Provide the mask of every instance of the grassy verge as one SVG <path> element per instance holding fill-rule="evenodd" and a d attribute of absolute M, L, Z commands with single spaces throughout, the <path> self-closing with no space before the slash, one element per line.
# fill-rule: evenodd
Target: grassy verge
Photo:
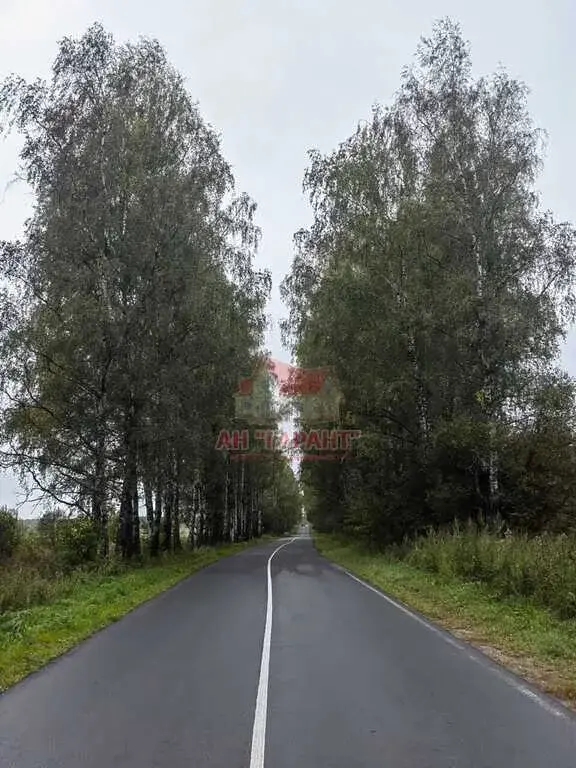
<path fill-rule="evenodd" d="M 314 534 L 315 545 L 321 554 L 420 612 L 456 636 L 469 642 L 487 655 L 561 700 L 576 710 L 576 620 L 560 620 L 548 610 L 535 604 L 525 597 L 503 598 L 493 589 L 481 583 L 467 582 L 457 577 L 428 572 L 403 561 L 381 554 L 373 554 L 353 543 L 329 535 Z"/>
<path fill-rule="evenodd" d="M 0 614 L 0 692 L 4 690 L 53 659 L 70 649 L 100 629 L 117 620 L 140 604 L 157 595 L 193 573 L 225 556 L 231 555 L 257 543 L 264 543 L 274 537 L 264 537 L 258 540 L 174 555 L 160 562 L 126 570 L 120 574 L 106 576 L 94 574 L 86 576 L 81 580 L 71 581 L 52 601 L 23 610 Z"/>

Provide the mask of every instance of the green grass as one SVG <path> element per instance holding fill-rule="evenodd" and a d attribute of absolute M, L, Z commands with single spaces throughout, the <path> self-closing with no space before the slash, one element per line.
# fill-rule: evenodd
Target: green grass
<path fill-rule="evenodd" d="M 550 610 L 560 619 L 576 619 L 576 539 L 575 535 L 544 533 L 538 536 L 530 536 L 518 532 L 502 537 L 497 531 L 486 528 L 479 530 L 472 524 L 456 525 L 450 530 L 432 532 L 417 539 L 405 553 L 406 562 L 427 571 L 447 576 L 455 576 L 467 581 L 481 582 L 491 587 L 501 597 L 525 597 L 530 599 L 533 603 Z"/>
<path fill-rule="evenodd" d="M 526 597 L 504 597 L 500 591 L 484 583 L 467 581 L 446 573 L 434 573 L 388 555 L 370 552 L 355 543 L 336 537 L 322 534 L 314 534 L 315 545 L 321 554 L 428 617 L 434 622 L 475 646 L 492 658 L 539 686 L 543 690 L 561 699 L 569 706 L 576 707 L 576 620 L 559 618 L 550 611 Z"/>
<path fill-rule="evenodd" d="M 114 575 L 88 574 L 64 580 L 48 602 L 17 611 L 10 611 L 0 614 L 0 692 L 4 690 L 53 659 L 70 649 L 100 629 L 119 619 L 134 608 L 172 586 L 196 571 L 226 556 L 234 554 L 254 544 L 265 542 L 274 538 L 267 536 L 257 540 L 173 555 L 157 563 L 131 568 Z"/>

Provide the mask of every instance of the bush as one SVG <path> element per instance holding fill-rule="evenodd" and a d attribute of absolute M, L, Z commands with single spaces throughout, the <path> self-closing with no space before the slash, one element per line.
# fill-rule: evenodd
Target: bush
<path fill-rule="evenodd" d="M 0 562 L 5 561 L 13 556 L 20 539 L 20 530 L 16 513 L 4 507 L 0 507 Z"/>
<path fill-rule="evenodd" d="M 25 609 L 33 605 L 48 603 L 61 589 L 64 578 L 53 575 L 47 577 L 31 566 L 19 565 L 5 566 L 0 568 L 0 614 L 10 611 Z"/>
<path fill-rule="evenodd" d="M 76 518 L 62 521 L 60 525 L 60 534 L 58 545 L 60 559 L 65 569 L 70 570 L 85 564 L 95 562 L 98 556 L 98 535 L 91 520 L 84 518 Z"/>
<path fill-rule="evenodd" d="M 94 563 L 98 556 L 98 534 L 91 520 L 84 517 L 69 518 L 59 511 L 44 514 L 39 522 L 38 529 L 39 538 L 43 545 L 55 553 L 58 566 L 65 572 L 86 564 Z"/>
<path fill-rule="evenodd" d="M 454 576 L 487 584 L 502 598 L 511 597 L 525 597 L 551 610 L 562 619 L 576 618 L 576 536 L 545 534 L 539 536 L 505 533 L 469 524 L 465 529 L 455 525 L 451 530 L 434 532 L 417 539 L 405 554 L 405 559 L 417 567 L 447 576 Z"/>

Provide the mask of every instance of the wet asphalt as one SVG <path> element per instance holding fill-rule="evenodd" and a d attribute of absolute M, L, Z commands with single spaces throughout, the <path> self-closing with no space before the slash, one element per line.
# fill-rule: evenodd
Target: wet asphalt
<path fill-rule="evenodd" d="M 303 532 L 272 559 L 273 620 L 270 653 L 265 762 L 267 768 L 576 768 L 576 717 L 466 645 L 360 583 L 321 557 Z M 0 696 L 0 768 L 250 768 L 251 744 L 267 605 L 267 562 L 282 540 L 257 546 L 205 568 L 91 638 Z"/>

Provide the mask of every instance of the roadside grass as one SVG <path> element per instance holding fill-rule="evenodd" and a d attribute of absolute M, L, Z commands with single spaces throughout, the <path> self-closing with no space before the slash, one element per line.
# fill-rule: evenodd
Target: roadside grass
<path fill-rule="evenodd" d="M 505 597 L 494 588 L 480 582 L 465 581 L 458 576 L 429 572 L 389 554 L 371 552 L 356 543 L 336 536 L 313 533 L 314 543 L 320 554 L 340 565 L 372 585 L 418 611 L 459 638 L 468 642 L 493 659 L 536 685 L 542 690 L 560 699 L 566 705 L 576 710 L 576 619 L 559 619 L 549 610 L 524 597 Z"/>
<path fill-rule="evenodd" d="M 48 601 L 22 610 L 0 613 L 0 693 L 99 630 L 121 618 L 139 605 L 154 597 L 200 569 L 215 562 L 221 558 L 235 554 L 247 548 L 278 538 L 271 536 L 264 536 L 259 539 L 165 556 L 157 562 L 148 562 L 141 566 L 127 568 L 115 574 L 90 573 L 71 576 L 60 581 Z"/>

